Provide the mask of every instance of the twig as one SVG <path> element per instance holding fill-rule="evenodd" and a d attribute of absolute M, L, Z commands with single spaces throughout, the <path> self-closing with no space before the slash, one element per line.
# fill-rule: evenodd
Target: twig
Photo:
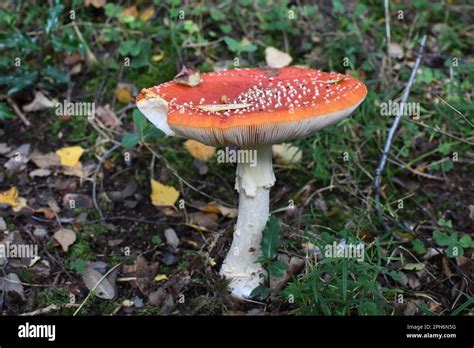
<path fill-rule="evenodd" d="M 25 114 L 21 111 L 17 104 L 9 97 L 6 98 L 6 99 L 8 103 L 13 109 L 15 112 L 20 118 L 24 124 L 28 127 L 31 125 L 30 121 L 26 118 Z"/>
<path fill-rule="evenodd" d="M 391 61 L 390 52 L 391 38 L 390 21 L 389 4 L 389 0 L 384 0 L 385 18 L 386 35 L 387 47 L 387 56 L 389 69 L 391 69 Z"/>
<path fill-rule="evenodd" d="M 101 157 L 93 175 L 92 196 L 93 203 L 94 207 L 98 212 L 101 219 L 104 219 L 104 216 L 97 202 L 96 192 L 97 180 L 97 176 L 102 166 L 102 165 L 105 160 L 110 154 L 121 146 L 120 144 L 116 144 L 110 149 L 104 153 L 102 157 Z"/>
<path fill-rule="evenodd" d="M 107 271 L 99 280 L 92 289 L 91 289 L 86 297 L 79 307 L 74 313 L 73 316 L 75 316 L 77 315 L 88 300 L 91 295 L 105 278 L 110 274 L 117 268 L 122 264 L 120 263 L 118 263 Z"/>
<path fill-rule="evenodd" d="M 380 221 L 383 223 L 383 215 L 381 210 L 380 199 L 380 190 L 382 175 L 393 141 L 394 136 L 402 117 L 403 113 L 402 108 L 399 108 L 397 115 L 389 131 L 382 155 L 379 165 L 376 170 L 374 180 L 374 190 L 375 206 L 379 216 Z M 408 98 L 410 91 L 415 80 L 416 76 L 421 60 L 426 40 L 426 35 L 421 39 L 417 58 L 415 64 L 412 70 L 411 75 L 406 86 L 402 95 L 401 101 L 401 105 L 405 104 Z"/>
<path fill-rule="evenodd" d="M 465 121 L 472 127 L 474 128 L 474 125 L 468 120 L 464 114 L 463 114 L 442 98 L 439 96 L 435 94 L 436 97 L 442 101 L 442 102 L 453 110 L 461 116 L 462 116 Z"/>
<path fill-rule="evenodd" d="M 464 143 L 470 145 L 474 145 L 474 142 L 471 142 L 467 140 L 456 136 L 450 133 L 445 132 L 440 129 L 432 127 L 424 123 L 418 122 L 411 119 L 407 119 L 411 122 L 418 125 L 429 129 L 433 131 L 442 135 L 446 136 Z"/>
<path fill-rule="evenodd" d="M 58 305 L 54 304 L 50 305 L 44 308 L 42 308 L 29 312 L 20 314 L 20 316 L 33 316 L 46 314 L 64 309 L 74 308 L 79 307 L 79 304 L 75 304 L 70 303 L 66 304 Z"/>

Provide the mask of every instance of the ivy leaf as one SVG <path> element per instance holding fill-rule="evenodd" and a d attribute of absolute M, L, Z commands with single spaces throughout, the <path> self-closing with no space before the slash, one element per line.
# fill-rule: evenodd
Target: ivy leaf
<path fill-rule="evenodd" d="M 464 250 L 462 246 L 460 244 L 456 243 L 451 245 L 446 249 L 446 253 L 448 257 L 452 258 L 454 257 L 463 256 L 464 252 Z"/>
<path fill-rule="evenodd" d="M 415 239 L 412 241 L 413 249 L 417 254 L 425 254 L 427 250 L 423 243 L 418 239 Z"/>
<path fill-rule="evenodd" d="M 135 128 L 139 131 L 140 135 L 143 137 L 144 132 L 147 125 L 147 121 L 145 117 L 138 109 L 134 109 L 133 114 L 133 120 Z"/>
<path fill-rule="evenodd" d="M 277 255 L 278 251 L 281 241 L 280 230 L 277 218 L 273 216 L 271 216 L 268 221 L 263 232 L 262 243 L 261 242 L 262 257 L 266 259 L 266 260 L 270 260 L 274 259 Z"/>
<path fill-rule="evenodd" d="M 250 298 L 261 299 L 259 300 L 264 300 L 269 296 L 270 290 L 267 286 L 263 285 L 260 285 L 251 292 L 250 297 Z"/>
<path fill-rule="evenodd" d="M 276 261 L 271 263 L 268 268 L 269 276 L 272 278 L 279 278 L 283 276 L 285 274 L 286 270 L 286 266 L 284 262 L 280 260 L 278 260 Z"/>
<path fill-rule="evenodd" d="M 473 242 L 471 237 L 468 235 L 463 235 L 459 240 L 459 244 L 464 248 L 469 248 L 473 246 Z"/>
<path fill-rule="evenodd" d="M 438 231 L 440 230 L 435 230 L 433 233 L 433 237 L 436 243 L 440 246 L 448 246 L 452 244 L 452 241 L 450 237 L 445 233 Z"/>
<path fill-rule="evenodd" d="M 134 133 L 126 133 L 123 137 L 121 141 L 121 145 L 125 148 L 133 148 L 138 142 L 140 138 L 140 137 L 138 134 Z"/>

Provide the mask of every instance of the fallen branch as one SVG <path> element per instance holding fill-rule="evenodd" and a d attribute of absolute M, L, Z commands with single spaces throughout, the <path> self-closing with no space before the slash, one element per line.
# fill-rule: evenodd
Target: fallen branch
<path fill-rule="evenodd" d="M 42 308 L 29 312 L 20 314 L 20 316 L 33 316 L 46 314 L 64 309 L 75 308 L 79 307 L 79 304 L 75 304 L 70 303 L 66 304 L 60 305 L 53 304 L 48 306 L 44 308 Z"/>
<path fill-rule="evenodd" d="M 397 115 L 389 131 L 380 162 L 375 172 L 374 183 L 374 192 L 375 206 L 380 220 L 387 230 L 387 227 L 383 221 L 382 209 L 380 203 L 380 190 L 382 176 L 393 141 L 393 139 L 403 114 L 403 108 L 399 108 Z M 406 102 L 416 77 L 417 72 L 421 61 L 426 40 L 426 35 L 421 39 L 416 61 L 402 96 L 400 104 L 404 105 Z"/>
<path fill-rule="evenodd" d="M 25 114 L 21 111 L 17 104 L 9 97 L 6 98 L 8 104 L 9 104 L 17 115 L 28 128 L 31 124 L 30 121 L 26 118 Z"/>
<path fill-rule="evenodd" d="M 110 149 L 104 153 L 102 157 L 101 157 L 93 175 L 92 196 L 93 203 L 94 207 L 98 212 L 101 219 L 105 219 L 102 211 L 99 205 L 97 202 L 96 192 L 97 180 L 97 176 L 102 166 L 103 162 L 107 159 L 110 154 L 121 146 L 120 144 L 116 144 Z"/>

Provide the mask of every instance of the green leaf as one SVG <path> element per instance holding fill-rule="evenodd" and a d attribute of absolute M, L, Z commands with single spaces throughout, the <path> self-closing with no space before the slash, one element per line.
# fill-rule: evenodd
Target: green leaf
<path fill-rule="evenodd" d="M 265 300 L 268 296 L 270 292 L 270 290 L 267 286 L 263 285 L 260 285 L 251 292 L 250 297 L 251 298 L 263 300 Z"/>
<path fill-rule="evenodd" d="M 279 278 L 283 276 L 286 272 L 287 269 L 285 264 L 283 261 L 279 260 L 272 262 L 268 267 L 267 269 L 271 278 Z"/>
<path fill-rule="evenodd" d="M 58 4 L 58 5 L 51 7 L 48 12 L 49 12 L 49 17 L 48 17 L 45 29 L 45 33 L 48 34 L 54 29 L 58 26 L 61 12 L 64 10 L 64 6 L 62 4 Z"/>
<path fill-rule="evenodd" d="M 69 80 L 68 74 L 61 70 L 51 66 L 47 66 L 43 71 L 43 75 L 52 79 L 56 82 L 60 84 L 66 84 Z"/>
<path fill-rule="evenodd" d="M 464 251 L 463 247 L 459 244 L 452 244 L 446 249 L 446 253 L 448 257 L 455 258 L 453 257 L 463 256 L 464 252 Z"/>
<path fill-rule="evenodd" d="M 442 218 L 437 221 L 437 222 L 439 226 L 444 227 L 451 229 L 452 229 L 453 225 L 452 227 L 452 221 L 450 220 L 446 220 Z"/>
<path fill-rule="evenodd" d="M 279 247 L 281 242 L 280 230 L 278 220 L 275 216 L 271 216 L 267 222 L 265 228 L 263 232 L 261 247 L 262 255 L 265 259 L 270 260 L 274 259 L 277 256 Z"/>
<path fill-rule="evenodd" d="M 152 138 L 160 138 L 164 136 L 166 134 L 159 129 L 153 126 L 154 127 L 150 127 L 144 132 L 143 137 L 143 139 Z"/>
<path fill-rule="evenodd" d="M 425 254 L 427 250 L 423 243 L 418 239 L 415 239 L 412 241 L 413 249 L 417 254 Z"/>
<path fill-rule="evenodd" d="M 459 244 L 463 247 L 465 248 L 469 248 L 473 246 L 473 242 L 471 237 L 468 235 L 464 235 L 459 239 Z"/>
<path fill-rule="evenodd" d="M 131 148 L 135 146 L 138 142 L 140 138 L 138 134 L 134 133 L 126 133 L 123 137 L 121 141 L 121 145 L 125 148 Z"/>
<path fill-rule="evenodd" d="M 152 243 L 153 243 L 157 245 L 161 244 L 162 242 L 162 240 L 159 235 L 156 235 L 151 239 Z"/>
<path fill-rule="evenodd" d="M 452 244 L 452 241 L 449 235 L 445 233 L 438 231 L 440 230 L 435 230 L 433 233 L 433 238 L 438 246 L 448 246 Z"/>
<path fill-rule="evenodd" d="M 81 273 L 85 271 L 86 265 L 84 260 L 80 259 L 76 259 L 76 260 L 70 263 L 70 267 L 69 268 L 76 271 L 76 272 Z"/>
<path fill-rule="evenodd" d="M 133 110 L 133 120 L 135 128 L 139 131 L 140 135 L 143 137 L 144 132 L 147 125 L 147 121 L 145 117 L 140 111 L 140 110 L 136 108 L 136 109 Z"/>
<path fill-rule="evenodd" d="M 226 44 L 229 50 L 234 53 L 239 51 L 240 49 L 240 44 L 234 39 L 230 37 L 226 36 L 225 38 L 224 36 L 224 41 Z"/>
<path fill-rule="evenodd" d="M 0 102 L 0 120 L 4 120 L 8 118 L 13 118 L 13 113 L 9 107 L 4 102 Z"/>

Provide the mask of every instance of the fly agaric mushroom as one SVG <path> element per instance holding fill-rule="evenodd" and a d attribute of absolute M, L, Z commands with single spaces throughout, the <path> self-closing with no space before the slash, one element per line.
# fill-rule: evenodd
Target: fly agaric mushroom
<path fill-rule="evenodd" d="M 272 165 L 272 144 L 304 137 L 335 123 L 352 113 L 365 98 L 367 91 L 365 85 L 351 76 L 297 67 L 285 67 L 280 69 L 268 68 L 239 69 L 203 74 L 201 83 L 195 87 L 182 86 L 173 81 L 143 90 L 137 98 L 137 107 L 154 125 L 168 135 L 175 135 L 213 146 L 235 145 L 245 150 L 256 150 L 257 166 L 247 163 L 238 163 L 235 188 L 239 193 L 239 214 L 231 248 L 223 263 L 220 273 L 230 280 L 230 287 L 233 297 L 246 298 L 262 282 L 261 275 L 264 271 L 256 261 L 260 255 L 262 232 L 269 216 L 269 191 L 275 181 Z"/>

